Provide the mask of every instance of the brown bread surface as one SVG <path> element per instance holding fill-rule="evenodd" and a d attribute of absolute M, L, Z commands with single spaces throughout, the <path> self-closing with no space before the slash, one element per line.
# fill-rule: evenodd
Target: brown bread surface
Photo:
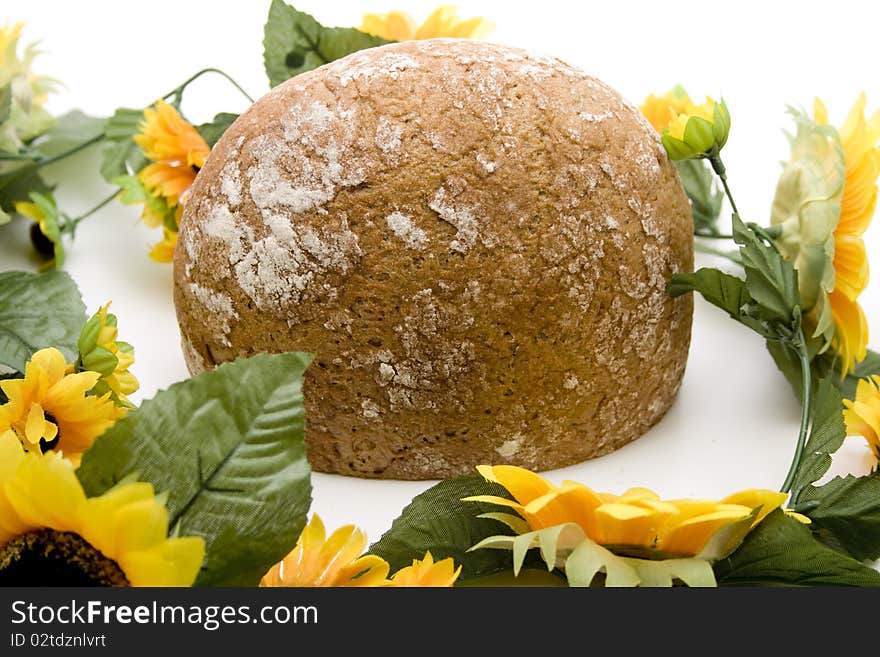
<path fill-rule="evenodd" d="M 688 351 L 693 310 L 690 295 L 673 300 L 664 293 L 671 272 L 692 270 L 692 226 L 688 201 L 658 138 L 637 110 L 602 82 L 557 60 L 536 57 L 517 49 L 468 40 L 442 39 L 394 44 L 354 54 L 280 84 L 237 119 L 212 150 L 187 199 L 174 264 L 174 297 L 186 361 L 192 373 L 256 352 L 305 351 L 316 355 L 304 381 L 309 459 L 315 470 L 367 477 L 430 479 L 474 472 L 476 463 L 508 463 L 544 471 L 611 452 L 641 435 L 665 414 L 680 387 Z"/>

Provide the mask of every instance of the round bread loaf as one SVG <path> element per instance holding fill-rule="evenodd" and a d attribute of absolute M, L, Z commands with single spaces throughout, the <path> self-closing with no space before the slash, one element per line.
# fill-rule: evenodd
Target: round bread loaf
<path fill-rule="evenodd" d="M 690 295 L 673 300 L 664 291 L 671 273 L 692 269 L 692 226 L 688 201 L 655 132 L 636 110 L 605 84 L 559 61 L 536 57 L 517 49 L 468 40 L 441 39 L 393 44 L 356 53 L 280 84 L 236 120 L 214 147 L 186 202 L 174 264 L 174 295 L 187 365 L 193 374 L 224 361 L 261 352 L 306 351 L 316 355 L 304 382 L 309 460 L 316 470 L 368 477 L 422 479 L 472 473 L 475 464 L 514 464 L 538 470 L 564 466 L 612 451 L 642 434 L 665 414 L 680 386 L 689 345 L 692 311 Z"/>

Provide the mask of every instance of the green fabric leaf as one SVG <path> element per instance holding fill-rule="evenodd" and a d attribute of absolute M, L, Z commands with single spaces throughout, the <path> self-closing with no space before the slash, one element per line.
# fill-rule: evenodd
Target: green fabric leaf
<path fill-rule="evenodd" d="M 10 117 L 12 102 L 12 93 L 11 84 L 7 83 L 2 87 L 0 87 L 0 124 L 6 122 Z"/>
<path fill-rule="evenodd" d="M 216 114 L 211 122 L 201 124 L 195 127 L 198 132 L 202 137 L 210 148 L 213 148 L 219 139 L 229 126 L 238 118 L 238 114 L 224 112 Z"/>
<path fill-rule="evenodd" d="M 565 579 L 554 572 L 549 572 L 545 569 L 525 568 L 516 575 L 510 570 L 502 571 L 488 575 L 462 580 L 457 580 L 455 586 L 460 587 L 567 587 L 568 585 Z"/>
<path fill-rule="evenodd" d="M 778 369 L 782 372 L 786 380 L 791 387 L 794 394 L 799 403 L 802 403 L 802 378 L 800 358 L 798 352 L 794 347 L 787 343 L 776 340 L 767 340 L 766 347 Z"/>
<path fill-rule="evenodd" d="M 158 491 L 167 492 L 172 530 L 182 536 L 202 536 L 206 541 L 207 555 L 196 584 L 215 586 L 255 586 L 263 574 L 291 551 L 305 523 L 310 501 L 310 471 L 305 452 L 302 376 L 312 357 L 299 352 L 239 359 L 170 387 L 118 422 L 94 443 L 85 455 L 77 473 L 88 495 L 101 494 L 125 477 L 136 473 L 141 480 L 151 482 Z"/>
<path fill-rule="evenodd" d="M 699 292 L 707 302 L 725 311 L 733 318 L 766 338 L 775 334 L 767 324 L 749 315 L 747 310 L 754 303 L 743 280 L 714 268 L 702 268 L 692 273 L 676 273 L 672 275 L 667 291 L 670 296 L 677 297 L 691 291 Z"/>
<path fill-rule="evenodd" d="M 844 397 L 851 400 L 855 399 L 857 387 L 859 380 L 880 374 L 880 353 L 868 350 L 866 357 L 856 365 L 854 370 L 850 372 L 841 380 L 840 373 L 840 365 L 839 360 L 834 362 L 833 370 L 836 376 L 833 379 L 840 389 Z M 829 360 L 833 357 L 828 353 Z"/>
<path fill-rule="evenodd" d="M 370 549 L 369 553 L 382 557 L 390 564 L 392 573 L 411 564 L 414 559 L 422 559 L 428 549 L 436 560 L 452 557 L 457 565 L 462 564 L 460 581 L 511 569 L 510 555 L 486 551 L 468 552 L 471 547 L 487 536 L 499 532 L 499 522 L 479 516 L 498 510 L 495 505 L 479 502 L 463 502 L 462 498 L 477 495 L 492 495 L 511 499 L 503 487 L 477 476 L 466 476 L 444 480 L 415 497 L 402 511 L 391 527 Z"/>
<path fill-rule="evenodd" d="M 814 538 L 809 528 L 798 521 L 785 515 L 781 510 L 774 510 L 748 536 L 741 546 L 730 556 L 715 563 L 714 568 L 716 578 L 720 586 L 880 586 L 880 573 L 847 556 L 824 545 Z"/>
<path fill-rule="evenodd" d="M 104 126 L 105 140 L 100 168 L 101 175 L 107 183 L 112 183 L 114 178 L 125 175 L 136 173 L 148 163 L 140 147 L 132 138 L 139 132 L 139 123 L 144 120 L 143 109 L 118 108 L 106 122 Z"/>
<path fill-rule="evenodd" d="M 691 203 L 691 210 L 695 233 L 707 234 L 720 234 L 717 225 L 720 214 L 725 193 L 719 187 L 707 161 L 703 160 L 689 159 L 673 161 L 677 169 L 684 189 Z"/>
<path fill-rule="evenodd" d="M 78 110 L 72 110 L 57 118 L 53 127 L 32 144 L 32 149 L 45 157 L 52 157 L 69 150 L 102 134 L 107 119 L 89 116 Z"/>
<path fill-rule="evenodd" d="M 803 509 L 813 522 L 827 532 L 853 557 L 860 560 L 880 558 L 880 476 L 875 474 L 857 477 L 852 475 L 844 477 L 836 477 L 821 487 L 808 486 L 803 492 L 796 508 Z"/>
<path fill-rule="evenodd" d="M 790 326 L 794 320 L 795 310 L 800 304 L 797 274 L 791 263 L 785 260 L 775 248 L 764 243 L 755 232 L 734 215 L 733 220 L 733 233 L 735 241 L 741 245 L 740 252 L 746 276 L 746 284 L 749 294 L 756 303 L 756 308 L 752 316 Z"/>
<path fill-rule="evenodd" d="M 12 214 L 14 210 L 15 201 L 27 201 L 31 193 L 50 193 L 52 188 L 42 177 L 37 166 L 31 162 L 9 161 L 0 163 L 0 210 L 7 214 Z"/>
<path fill-rule="evenodd" d="M 799 503 L 801 490 L 821 478 L 830 468 L 832 461 L 831 455 L 840 448 L 846 438 L 846 430 L 843 412 L 843 402 L 840 393 L 829 379 L 822 379 L 819 383 L 813 399 L 810 433 L 797 471 L 792 484 L 792 500 Z"/>
<path fill-rule="evenodd" d="M 271 86 L 275 86 L 292 77 L 360 50 L 389 43 L 388 41 L 352 28 L 329 28 L 322 25 L 308 14 L 298 11 L 281 0 L 272 0 L 264 32 L 264 65 Z"/>
<path fill-rule="evenodd" d="M 86 320 L 86 309 L 76 285 L 65 272 L 51 271 L 40 274 L 12 271 L 0 273 L 0 364 L 7 366 L 18 372 L 24 372 L 26 361 L 39 349 L 52 346 L 58 348 L 69 362 L 74 360 L 77 354 L 76 344 L 81 329 Z"/>

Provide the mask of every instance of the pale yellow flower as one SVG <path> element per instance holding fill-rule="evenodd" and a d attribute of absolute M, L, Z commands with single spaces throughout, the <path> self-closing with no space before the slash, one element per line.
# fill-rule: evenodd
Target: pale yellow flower
<path fill-rule="evenodd" d="M 361 31 L 392 41 L 418 40 L 442 37 L 480 39 L 485 38 L 495 28 L 492 23 L 483 18 L 478 17 L 462 20 L 458 18 L 456 8 L 452 6 L 442 6 L 437 9 L 419 26 L 408 13 L 401 11 L 393 11 L 387 14 L 367 14 L 363 16 Z"/>
<path fill-rule="evenodd" d="M 866 287 L 869 279 L 869 264 L 865 246 L 862 236 L 870 224 L 876 207 L 880 167 L 880 111 L 875 112 L 869 119 L 865 117 L 866 98 L 863 92 L 856 101 L 838 132 L 844 155 L 845 169 L 845 182 L 840 207 L 840 215 L 834 234 L 834 290 L 828 297 L 836 328 L 833 345 L 842 358 L 842 373 L 850 371 L 867 354 L 868 326 L 864 313 L 856 300 Z M 817 98 L 814 105 L 815 121 L 820 125 L 828 125 L 828 112 L 823 102 Z"/>

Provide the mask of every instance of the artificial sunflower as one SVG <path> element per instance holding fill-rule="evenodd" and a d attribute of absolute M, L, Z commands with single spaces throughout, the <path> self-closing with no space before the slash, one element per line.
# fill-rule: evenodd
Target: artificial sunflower
<path fill-rule="evenodd" d="M 17 436 L 26 451 L 36 451 L 59 450 L 76 465 L 95 439 L 126 414 L 127 409 L 114 403 L 109 392 L 99 396 L 90 393 L 102 375 L 96 372 L 69 373 L 72 369 L 60 351 L 54 348 L 46 348 L 36 352 L 26 365 L 24 378 L 0 381 L 0 387 L 9 400 L 0 407 L 0 432 L 10 430 Z"/>
<path fill-rule="evenodd" d="M 392 41 L 418 40 L 443 37 L 479 39 L 484 38 L 494 29 L 494 25 L 482 17 L 478 17 L 462 20 L 458 18 L 457 9 L 451 6 L 442 6 L 437 9 L 419 26 L 408 13 L 401 11 L 394 11 L 387 14 L 367 14 L 362 17 L 361 31 Z"/>
<path fill-rule="evenodd" d="M 866 98 L 863 92 L 855 102 L 838 133 L 844 156 L 845 178 L 837 225 L 833 233 L 834 241 L 833 261 L 834 287 L 827 297 L 836 328 L 832 345 L 843 360 L 841 370 L 845 374 L 866 356 L 868 337 L 867 321 L 857 299 L 867 286 L 869 275 L 869 264 L 862 236 L 873 218 L 878 192 L 877 180 L 880 173 L 880 111 L 875 112 L 869 119 L 865 117 Z M 815 121 L 819 125 L 828 125 L 828 112 L 823 102 L 817 98 L 814 104 Z"/>
<path fill-rule="evenodd" d="M 855 400 L 844 399 L 845 408 L 844 415 L 848 436 L 863 436 L 877 459 L 880 461 L 880 375 L 874 375 L 870 378 L 860 380 L 857 386 Z"/>
<path fill-rule="evenodd" d="M 680 85 L 676 85 L 672 90 L 659 96 L 652 94 L 647 97 L 639 109 L 658 133 L 662 135 L 664 129 L 679 115 L 689 113 L 695 105 L 684 88 Z"/>
<path fill-rule="evenodd" d="M 314 514 L 303 530 L 294 549 L 280 562 L 271 568 L 261 580 L 260 586 L 269 587 L 367 587 L 384 585 L 390 569 L 388 563 L 374 555 L 362 555 L 367 545 L 367 537 L 353 525 L 342 526 L 327 537 L 325 527 L 318 514 Z"/>
<path fill-rule="evenodd" d="M 92 389 L 93 394 L 104 394 L 111 391 L 113 398 L 124 404 L 128 404 L 128 395 L 136 391 L 140 385 L 129 369 L 135 362 L 133 347 L 129 344 L 118 340 L 117 317 L 108 312 L 110 301 L 85 323 L 78 340 L 79 358 L 77 364 L 80 371 L 91 371 L 100 373 L 100 378 Z"/>
<path fill-rule="evenodd" d="M 466 499 L 496 504 L 515 509 L 527 524 L 526 530 L 541 530 L 570 523 L 577 525 L 590 540 L 615 552 L 642 555 L 689 557 L 699 555 L 714 537 L 727 527 L 751 519 L 747 528 L 753 527 L 785 501 L 787 495 L 767 490 L 747 490 L 735 493 L 720 501 L 693 499 L 663 500 L 654 492 L 645 488 L 633 488 L 620 495 L 596 492 L 581 483 L 568 481 L 556 486 L 533 472 L 519 467 L 502 465 L 498 466 L 478 466 L 478 470 L 487 480 L 500 484 L 513 496 L 514 500 L 495 496 L 478 496 Z M 719 554 L 729 553 L 737 545 L 729 544 L 714 549 Z M 742 540 L 742 534 L 734 534 L 731 542 Z"/>
<path fill-rule="evenodd" d="M 158 262 L 170 262 L 172 259 L 185 197 L 210 151 L 210 147 L 194 127 L 184 119 L 173 106 L 159 99 L 153 107 L 145 110 L 139 133 L 133 137 L 151 163 L 146 166 L 134 177 L 123 177 L 119 181 L 124 193 L 119 197 L 124 203 L 143 204 L 142 219 L 149 227 L 163 227 L 163 240 L 152 248 L 149 256 Z"/>
<path fill-rule="evenodd" d="M 452 558 L 447 558 L 435 562 L 429 550 L 423 560 L 413 560 L 412 565 L 398 570 L 387 584 L 396 587 L 452 587 L 463 569 L 461 565 L 456 569 Z"/>
<path fill-rule="evenodd" d="M 151 484 L 141 482 L 122 483 L 98 497 L 87 498 L 74 471 L 72 463 L 57 452 L 25 452 L 14 432 L 0 433 L 0 585 L 19 586 L 111 585 L 116 586 L 187 586 L 193 583 L 204 558 L 205 548 L 203 539 L 196 537 L 168 537 L 168 511 L 155 495 Z"/>

